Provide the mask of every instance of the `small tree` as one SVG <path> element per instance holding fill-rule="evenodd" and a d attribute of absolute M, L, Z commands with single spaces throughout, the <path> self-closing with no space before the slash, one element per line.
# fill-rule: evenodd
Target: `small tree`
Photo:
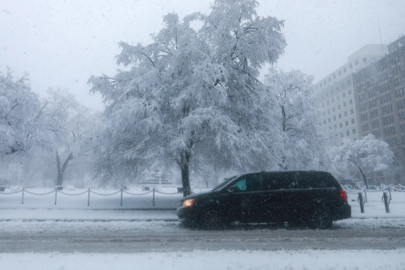
<path fill-rule="evenodd" d="M 311 85 L 313 78 L 298 71 L 283 72 L 271 68 L 265 78 L 264 84 L 269 92 L 271 97 L 274 97 L 273 103 L 274 103 L 272 115 L 275 121 L 273 128 L 273 134 L 276 138 L 274 149 L 275 155 L 278 159 L 275 168 L 286 170 L 291 169 L 327 169 L 328 159 L 325 149 L 325 140 L 317 131 L 316 112 L 314 104 L 314 97 Z"/>
<path fill-rule="evenodd" d="M 354 168 L 360 172 L 367 189 L 368 189 L 367 171 L 372 171 L 376 172 L 385 170 L 394 164 L 395 160 L 394 154 L 390 149 L 387 143 L 374 137 L 374 135 L 370 134 L 359 140 L 345 139 L 340 147 L 336 147 L 331 150 L 334 156 L 334 161 L 339 168 L 348 170 L 349 169 Z"/>

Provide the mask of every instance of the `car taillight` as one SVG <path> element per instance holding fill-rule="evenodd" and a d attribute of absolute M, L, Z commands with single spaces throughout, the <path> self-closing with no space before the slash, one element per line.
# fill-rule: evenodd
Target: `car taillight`
<path fill-rule="evenodd" d="M 347 202 L 347 201 L 348 197 L 347 199 L 347 194 L 344 190 L 340 190 L 340 196 L 342 199 L 342 200 Z"/>

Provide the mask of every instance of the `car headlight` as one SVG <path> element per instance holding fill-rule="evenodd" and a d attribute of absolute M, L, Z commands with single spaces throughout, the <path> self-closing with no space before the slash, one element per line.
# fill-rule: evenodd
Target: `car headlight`
<path fill-rule="evenodd" d="M 188 207 L 193 206 L 195 202 L 195 199 L 187 199 L 183 202 L 183 206 Z"/>

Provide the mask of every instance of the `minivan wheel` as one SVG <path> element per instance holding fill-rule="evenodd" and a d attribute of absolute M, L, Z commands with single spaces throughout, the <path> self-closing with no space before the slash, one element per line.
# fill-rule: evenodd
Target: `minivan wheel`
<path fill-rule="evenodd" d="M 216 210 L 208 210 L 202 214 L 200 220 L 202 227 L 210 229 L 216 229 L 220 228 L 224 226 L 224 220 L 220 212 Z"/>
<path fill-rule="evenodd" d="M 322 207 L 315 209 L 310 216 L 309 219 L 310 226 L 315 229 L 325 229 L 330 228 L 333 222 L 332 218 L 331 217 L 330 212 L 327 208 L 323 207 Z"/>

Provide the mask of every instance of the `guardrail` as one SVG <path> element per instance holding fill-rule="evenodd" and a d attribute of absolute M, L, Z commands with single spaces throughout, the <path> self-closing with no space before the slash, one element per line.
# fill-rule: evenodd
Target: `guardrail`
<path fill-rule="evenodd" d="M 159 189 L 154 188 L 145 192 L 139 193 L 132 193 L 127 191 L 123 188 L 115 192 L 109 193 L 100 193 L 93 190 L 89 188 L 85 191 L 78 193 L 70 193 L 62 191 L 60 188 L 56 187 L 51 190 L 52 191 L 42 193 L 38 193 L 30 191 L 29 189 L 23 188 L 22 189 L 10 192 L 4 192 L 4 188 L 0 195 L 12 195 L 16 194 L 21 193 L 21 204 L 24 204 L 24 198 L 26 193 L 32 195 L 38 196 L 42 196 L 49 195 L 54 193 L 54 205 L 57 205 L 58 199 L 58 193 L 67 196 L 79 196 L 87 194 L 87 206 L 90 206 L 91 198 L 91 194 L 99 196 L 110 196 L 120 194 L 120 206 L 123 207 L 124 194 L 132 196 L 140 196 L 150 194 L 152 193 L 152 206 L 155 207 L 156 198 L 156 194 L 169 195 L 179 195 L 179 192 L 164 192 L 157 190 Z"/>

